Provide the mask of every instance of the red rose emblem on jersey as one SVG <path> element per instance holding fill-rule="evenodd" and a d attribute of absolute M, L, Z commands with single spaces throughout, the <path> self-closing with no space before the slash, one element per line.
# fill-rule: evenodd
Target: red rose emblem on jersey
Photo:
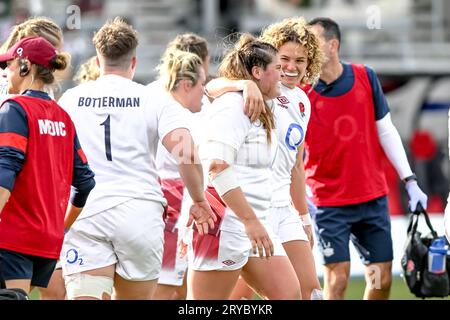
<path fill-rule="evenodd" d="M 305 112 L 305 107 L 303 103 L 301 102 L 299 102 L 299 108 L 302 114 Z"/>
<path fill-rule="evenodd" d="M 301 112 L 301 116 L 304 117 L 305 117 L 305 107 L 303 103 L 301 102 L 299 102 L 299 108 Z"/>

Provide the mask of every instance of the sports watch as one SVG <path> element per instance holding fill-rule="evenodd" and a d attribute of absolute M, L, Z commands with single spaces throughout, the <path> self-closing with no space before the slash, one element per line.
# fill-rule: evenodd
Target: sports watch
<path fill-rule="evenodd" d="M 414 172 L 413 174 L 403 179 L 403 182 L 406 183 L 413 180 L 416 181 L 417 181 L 417 177 Z"/>

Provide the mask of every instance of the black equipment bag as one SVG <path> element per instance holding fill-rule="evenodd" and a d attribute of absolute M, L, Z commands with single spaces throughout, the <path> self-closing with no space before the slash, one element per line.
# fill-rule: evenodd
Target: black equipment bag
<path fill-rule="evenodd" d="M 439 237 L 432 226 L 427 213 L 419 204 L 417 211 L 411 214 L 407 231 L 407 237 L 404 248 L 404 253 L 401 261 L 402 275 L 411 293 L 420 298 L 439 297 L 445 297 L 449 295 L 450 288 L 449 275 L 449 267 L 450 265 L 448 256 L 446 262 L 446 272 L 441 274 L 436 274 L 428 272 L 428 249 L 432 244 L 435 239 L 444 237 Z M 421 232 L 417 231 L 417 227 L 420 215 L 424 216 L 427 225 L 431 232 L 423 236 Z"/>
<path fill-rule="evenodd" d="M 27 300 L 29 299 L 27 294 L 24 290 L 17 288 L 13 288 L 7 289 L 6 286 L 3 276 L 2 269 L 2 257 L 0 253 L 0 300 Z"/>

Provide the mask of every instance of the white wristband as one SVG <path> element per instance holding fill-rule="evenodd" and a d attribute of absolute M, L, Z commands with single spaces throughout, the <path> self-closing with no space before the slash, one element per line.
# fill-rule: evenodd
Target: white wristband
<path fill-rule="evenodd" d="M 305 226 L 311 225 L 311 217 L 309 212 L 305 213 L 307 214 L 300 215 L 300 218 L 304 227 Z"/>
<path fill-rule="evenodd" d="M 229 191 L 236 188 L 240 186 L 235 176 L 231 167 L 231 165 L 224 170 L 219 173 L 212 179 L 211 178 L 211 183 L 219 195 L 222 196 Z"/>

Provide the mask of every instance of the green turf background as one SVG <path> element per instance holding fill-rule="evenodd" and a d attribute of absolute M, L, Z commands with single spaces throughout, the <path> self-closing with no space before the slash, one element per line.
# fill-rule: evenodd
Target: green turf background
<path fill-rule="evenodd" d="M 398 277 L 394 277 L 391 289 L 390 299 L 393 300 L 415 300 L 413 299 L 421 300 L 410 293 L 407 287 L 402 278 Z M 361 300 L 364 294 L 365 282 L 363 278 L 352 278 L 349 283 L 345 299 L 348 300 Z M 36 289 L 30 295 L 31 299 L 37 299 L 40 297 Z M 450 297 L 447 297 L 446 300 L 450 300 Z M 441 300 L 441 298 L 436 298 L 436 300 Z M 322 278 L 321 280 L 323 285 Z"/>

